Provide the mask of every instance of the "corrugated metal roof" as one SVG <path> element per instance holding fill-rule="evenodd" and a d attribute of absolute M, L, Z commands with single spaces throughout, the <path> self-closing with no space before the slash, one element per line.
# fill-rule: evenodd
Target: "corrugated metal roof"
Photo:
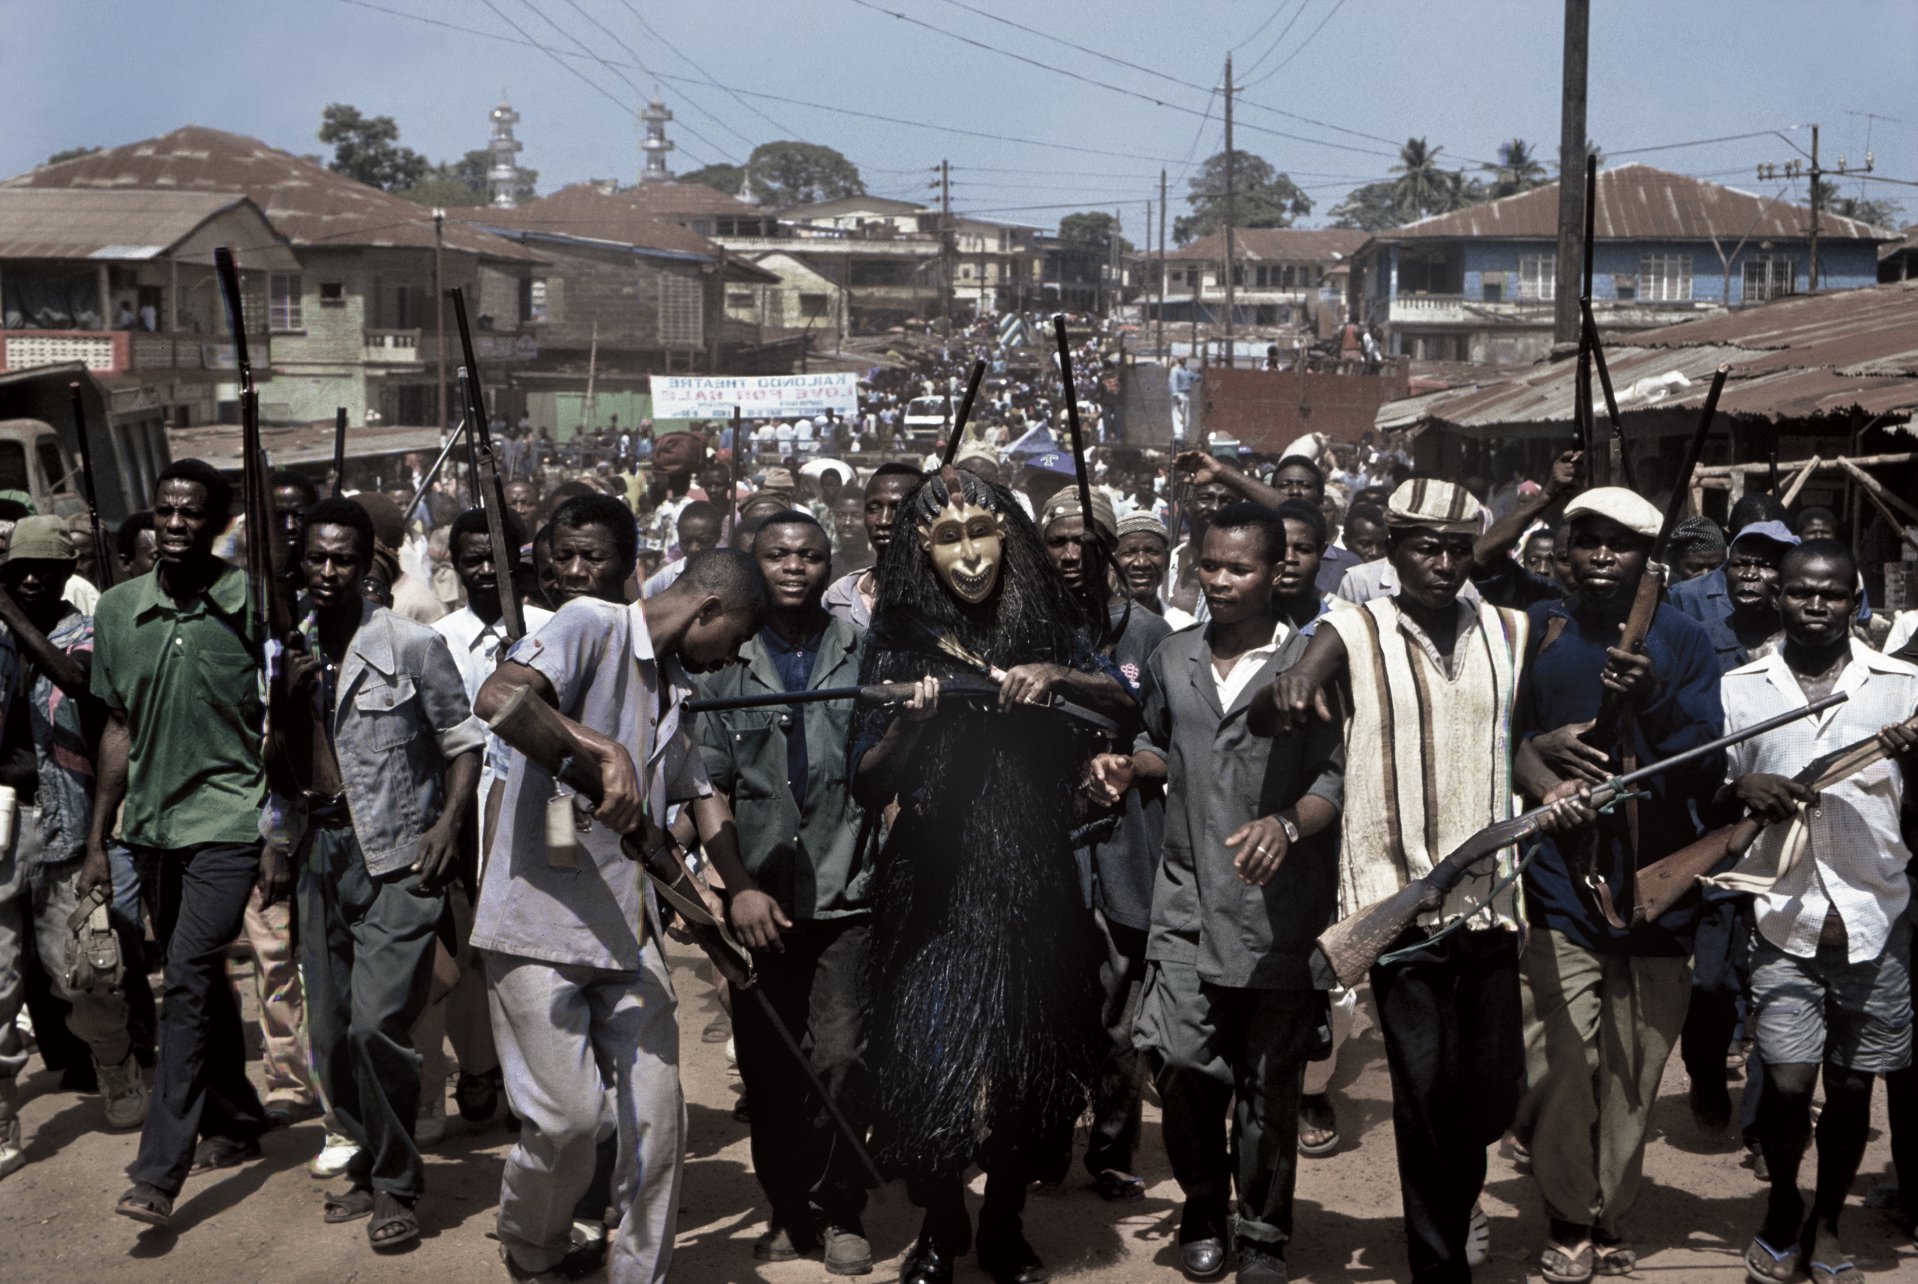
<path fill-rule="evenodd" d="M 1804 238 L 1808 232 L 1810 209 L 1785 202 L 1781 194 L 1766 197 L 1634 162 L 1598 172 L 1594 227 L 1597 240 L 1710 240 L 1714 234 L 1733 243 L 1744 237 Z M 1555 182 L 1526 192 L 1439 215 L 1376 234 L 1381 242 L 1421 239 L 1493 238 L 1556 241 L 1560 186 Z M 1897 233 L 1827 212 L 1820 217 L 1821 240 L 1895 240 Z"/>
<path fill-rule="evenodd" d="M 1240 228 L 1234 230 L 1234 254 L 1241 262 L 1328 262 L 1351 255 L 1371 238 L 1371 234 L 1362 231 L 1342 229 Z M 1167 262 L 1196 260 L 1207 262 L 1220 262 L 1224 254 L 1223 231 L 1219 231 L 1168 252 Z"/>
<path fill-rule="evenodd" d="M 1700 408 L 1716 366 L 1722 362 L 1732 367 L 1719 407 L 1723 414 L 1776 421 L 1810 419 L 1853 412 L 1907 419 L 1918 406 L 1918 280 L 1780 300 L 1723 316 L 1633 334 L 1629 345 L 1607 345 L 1606 356 L 1622 417 L 1647 408 Z M 1380 427 L 1430 421 L 1468 430 L 1498 430 L 1502 435 L 1525 436 L 1530 427 L 1561 434 L 1573 421 L 1577 361 L 1561 357 L 1520 376 L 1391 403 L 1380 411 Z"/>
<path fill-rule="evenodd" d="M 323 166 L 247 137 L 199 126 L 187 126 L 161 136 L 42 167 L 0 183 L 0 188 L 50 188 L 245 193 L 264 211 L 274 227 L 296 247 L 375 247 L 434 248 L 435 228 L 430 209 L 330 171 Z M 449 220 L 445 229 L 445 248 L 496 259 L 537 262 L 539 256 L 513 243 Z"/>
<path fill-rule="evenodd" d="M 472 208 L 449 211 L 449 216 L 474 224 L 507 228 L 522 231 L 568 235 L 638 247 L 717 258 L 720 248 L 707 238 L 653 214 L 635 198 L 638 189 L 608 195 L 588 185 L 573 185 L 538 200 L 523 203 L 515 209 Z"/>
<path fill-rule="evenodd" d="M 67 259 L 144 260 L 163 256 L 210 220 L 227 211 L 242 207 L 260 222 L 259 235 L 277 240 L 257 206 L 237 192 L 121 191 L 0 188 L 0 259 Z"/>

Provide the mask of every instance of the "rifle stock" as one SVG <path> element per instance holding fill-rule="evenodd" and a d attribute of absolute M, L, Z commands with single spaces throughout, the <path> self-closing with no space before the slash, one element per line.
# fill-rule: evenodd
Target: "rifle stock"
<path fill-rule="evenodd" d="M 670 903 L 677 908 L 698 945 L 728 981 L 744 989 L 756 980 L 751 956 L 723 922 L 706 912 L 687 870 L 667 842 L 647 843 L 648 834 L 665 838 L 649 819 L 640 833 L 621 836 L 622 853 L 636 862 Z M 508 697 L 488 724 L 505 742 L 596 807 L 603 796 L 603 786 L 597 766 L 575 754 L 576 744 L 562 716 L 528 686 L 521 686 Z"/>
<path fill-rule="evenodd" d="M 1633 925 L 1654 921 L 1666 913 L 1704 877 L 1708 875 L 1729 857 L 1742 856 L 1764 827 L 1759 821 L 1749 818 L 1711 831 L 1684 848 L 1638 870 L 1634 882 L 1637 896 L 1632 919 Z"/>

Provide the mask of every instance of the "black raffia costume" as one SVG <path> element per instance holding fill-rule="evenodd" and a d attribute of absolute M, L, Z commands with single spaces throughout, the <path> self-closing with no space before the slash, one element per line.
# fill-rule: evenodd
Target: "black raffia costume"
<path fill-rule="evenodd" d="M 992 1234 L 1018 1236 L 1026 1183 L 1069 1146 L 1071 1125 L 1085 1109 L 1102 1048 L 1096 929 L 1082 900 L 1070 844 L 1081 767 L 1098 748 L 1092 730 L 1055 713 L 942 694 L 938 710 L 909 751 L 897 789 L 900 811 L 877 863 L 871 944 L 869 1045 L 881 1161 L 906 1174 L 913 1201 L 928 1209 L 925 1232 L 948 1257 L 965 1252 L 971 1232 L 963 1201 L 963 1173 L 976 1160 L 990 1175 L 980 1226 L 982 1257 Z M 902 504 L 888 548 L 861 675 L 862 684 L 977 674 L 936 647 L 942 635 L 1000 670 L 1043 660 L 1124 680 L 1092 653 L 1078 607 L 1010 493 L 967 472 L 948 469 L 922 483 Z M 984 602 L 971 607 L 949 594 L 916 533 L 947 505 L 949 478 L 963 487 L 965 500 L 1002 516 L 1002 559 L 997 586 Z M 855 767 L 897 716 L 890 708 L 863 712 L 851 748 Z"/>

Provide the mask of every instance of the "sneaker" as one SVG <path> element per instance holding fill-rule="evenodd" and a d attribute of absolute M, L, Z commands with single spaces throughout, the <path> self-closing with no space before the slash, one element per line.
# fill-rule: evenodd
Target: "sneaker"
<path fill-rule="evenodd" d="M 138 1061 L 129 1053 L 126 1059 L 118 1066 L 95 1065 L 104 1103 L 107 1126 L 112 1131 L 128 1131 L 142 1127 L 148 1112 L 148 1093 Z"/>
<path fill-rule="evenodd" d="M 1265 1245 L 1242 1239 L 1239 1242 L 1239 1257 L 1234 1279 L 1241 1284 L 1287 1284 L 1288 1276 L 1286 1264 L 1282 1256 Z"/>
<path fill-rule="evenodd" d="M 864 1275 L 873 1271 L 873 1255 L 868 1239 L 859 1231 L 829 1224 L 823 1231 L 824 1263 L 827 1273 L 835 1275 Z"/>
<path fill-rule="evenodd" d="M 358 1147 L 349 1137 L 328 1131 L 322 1149 L 308 1165 L 309 1174 L 316 1179 L 329 1180 L 343 1175 L 358 1152 Z"/>
<path fill-rule="evenodd" d="M 447 1131 L 447 1119 L 445 1095 L 443 1088 L 439 1093 L 428 1093 L 421 1102 L 413 1133 L 416 1144 L 421 1149 L 432 1147 L 444 1139 Z"/>
<path fill-rule="evenodd" d="M 463 1071 L 458 1075 L 454 1093 L 455 1104 L 461 1117 L 469 1123 L 477 1125 L 489 1122 L 498 1111 L 502 1082 L 501 1071 L 467 1073 Z"/>
<path fill-rule="evenodd" d="M 19 1169 L 27 1162 L 23 1147 L 23 1132 L 21 1120 L 17 1116 L 9 1114 L 0 1121 L 0 1180 Z"/>

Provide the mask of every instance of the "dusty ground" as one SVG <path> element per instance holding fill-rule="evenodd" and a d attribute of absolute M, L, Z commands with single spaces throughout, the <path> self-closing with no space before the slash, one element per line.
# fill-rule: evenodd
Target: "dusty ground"
<path fill-rule="evenodd" d="M 313 1121 L 268 1136 L 264 1159 L 213 1180 L 193 1179 L 176 1209 L 174 1235 L 158 1236 L 110 1213 L 138 1139 L 97 1132 L 98 1099 L 61 1093 L 35 1060 L 23 1081 L 30 1165 L 0 1184 L 0 1280 L 14 1281 L 215 1281 L 504 1280 L 490 1232 L 506 1133 L 497 1126 L 470 1133 L 455 1118 L 447 1140 L 429 1153 L 423 1240 L 405 1256 L 376 1259 L 365 1246 L 364 1222 L 333 1228 L 320 1223 L 321 1186 L 304 1171 L 321 1140 Z M 1291 1266 L 1295 1281 L 1403 1280 L 1405 1271 L 1382 1052 L 1361 1004 L 1360 1033 L 1346 1049 L 1339 1090 L 1347 1146 L 1339 1155 L 1303 1165 Z M 699 1040 L 715 1011 L 710 987 L 681 968 L 683 1050 L 691 1129 L 674 1276 L 689 1281 L 761 1280 L 781 1284 L 830 1279 L 815 1260 L 756 1268 L 749 1251 L 763 1217 L 746 1154 L 746 1128 L 731 1117 L 738 1086 L 718 1045 Z M 1722 1284 L 1744 1279 L 1738 1256 L 1760 1213 L 1760 1189 L 1733 1146 L 1698 1135 L 1685 1104 L 1683 1070 L 1675 1062 L 1666 1077 L 1647 1159 L 1647 1189 L 1632 1225 L 1643 1279 Z M 1115 1284 L 1178 1279 L 1174 1244 L 1179 1195 L 1164 1162 L 1156 1110 L 1149 1100 L 1140 1167 L 1152 1185 L 1146 1198 L 1129 1204 L 1108 1205 L 1082 1184 L 1034 1196 L 1027 1221 L 1032 1240 L 1058 1274 L 1086 1284 Z M 1495 1284 L 1531 1280 L 1543 1225 L 1531 1184 L 1501 1152 L 1493 1156 L 1485 1201 L 1493 1219 L 1493 1262 L 1477 1278 Z M 1889 1165 L 1881 1100 L 1874 1103 L 1875 1130 L 1846 1224 L 1848 1244 L 1866 1280 L 1918 1280 L 1918 1252 L 1896 1240 L 1885 1214 L 1861 1207 L 1862 1195 Z M 869 1211 L 868 1228 L 881 1262 L 874 1279 L 892 1279 L 918 1221 L 896 1185 Z M 984 1279 L 968 1261 L 960 1279 Z"/>

